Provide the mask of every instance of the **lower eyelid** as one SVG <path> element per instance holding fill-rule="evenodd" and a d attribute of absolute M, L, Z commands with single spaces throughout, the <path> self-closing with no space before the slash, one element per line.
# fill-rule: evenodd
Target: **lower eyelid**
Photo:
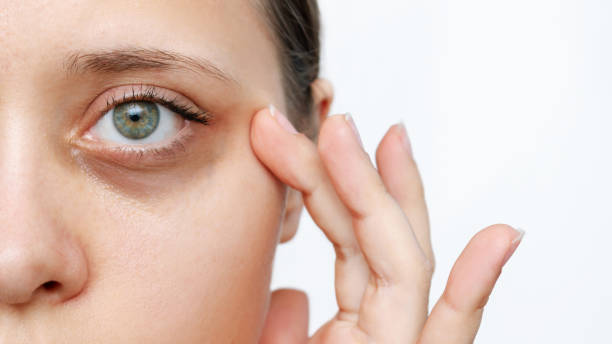
<path fill-rule="evenodd" d="M 185 158 L 191 152 L 190 145 L 195 135 L 193 127 L 189 121 L 186 121 L 185 125 L 174 138 L 161 144 L 132 145 L 110 144 L 106 142 L 98 140 L 90 135 L 86 134 L 80 139 L 75 141 L 76 146 L 81 150 L 96 157 L 122 166 L 128 168 L 134 169 L 163 168 L 175 165 L 177 161 Z"/>
<path fill-rule="evenodd" d="M 174 140 L 168 145 L 159 147 L 147 148 L 141 148 L 129 146 L 119 146 L 112 149 L 117 157 L 123 160 L 130 160 L 138 162 L 145 160 L 150 157 L 156 161 L 161 161 L 176 158 L 178 155 L 186 152 L 185 144 L 179 140 Z"/>

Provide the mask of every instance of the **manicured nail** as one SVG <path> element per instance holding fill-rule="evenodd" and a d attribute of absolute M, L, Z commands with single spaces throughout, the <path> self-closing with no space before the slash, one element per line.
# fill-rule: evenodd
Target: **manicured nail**
<path fill-rule="evenodd" d="M 349 124 L 349 125 L 352 129 L 361 147 L 363 147 L 363 143 L 361 139 L 360 135 L 357 129 L 351 114 L 350 113 L 346 113 L 344 116 L 344 118 Z"/>
<path fill-rule="evenodd" d="M 521 241 L 522 241 L 523 238 L 526 232 L 522 229 L 521 228 L 517 228 L 514 230 L 518 233 L 517 234 L 515 238 L 512 243 L 517 243 Z"/>
<path fill-rule="evenodd" d="M 291 123 L 284 114 L 279 111 L 271 104 L 269 106 L 269 111 L 271 116 L 274 117 L 279 125 L 288 132 L 294 134 L 298 133 L 297 131 Z"/>
<path fill-rule="evenodd" d="M 406 127 L 403 121 L 397 124 L 397 125 L 401 131 L 401 141 L 403 146 L 408 153 L 408 154 L 412 156 L 412 147 L 407 131 Z"/>
<path fill-rule="evenodd" d="M 519 228 L 513 228 L 516 232 L 516 237 L 513 239 L 512 244 L 507 253 L 503 261 L 504 266 L 516 250 L 519 245 L 521 242 L 526 232 L 523 229 Z"/>

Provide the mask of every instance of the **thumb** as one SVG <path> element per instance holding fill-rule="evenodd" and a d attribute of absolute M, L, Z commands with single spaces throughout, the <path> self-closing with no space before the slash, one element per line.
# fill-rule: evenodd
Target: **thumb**
<path fill-rule="evenodd" d="M 308 319 L 309 315 L 308 304 L 308 300 L 306 295 L 303 291 L 288 289 L 280 289 L 272 292 L 268 313 L 262 334 L 259 344 L 303 344 L 307 342 L 308 338 Z"/>

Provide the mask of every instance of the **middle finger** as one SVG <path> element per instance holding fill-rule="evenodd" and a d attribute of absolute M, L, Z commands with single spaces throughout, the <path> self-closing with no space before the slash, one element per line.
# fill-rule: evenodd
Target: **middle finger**
<path fill-rule="evenodd" d="M 329 117 L 322 125 L 319 140 L 319 153 L 336 191 L 340 198 L 351 213 L 355 235 L 366 259 L 373 273 L 373 283 L 367 290 L 363 301 L 359 325 L 373 340 L 383 342 L 412 342 L 416 340 L 426 318 L 428 293 L 431 275 L 431 267 L 430 262 L 419 243 L 404 211 L 395 199 L 390 195 L 379 174 L 362 146 L 357 130 L 350 115 Z"/>

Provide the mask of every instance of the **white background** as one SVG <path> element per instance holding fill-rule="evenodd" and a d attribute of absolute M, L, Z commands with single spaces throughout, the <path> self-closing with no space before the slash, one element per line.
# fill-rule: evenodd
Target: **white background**
<path fill-rule="evenodd" d="M 323 75 L 333 81 L 336 91 L 335 113 L 351 111 L 371 155 L 388 127 L 401 119 L 407 126 L 424 179 L 431 220 L 437 267 L 431 291 L 432 305 L 440 295 L 453 262 L 472 235 L 489 224 L 506 223 L 527 230 L 523 243 L 508 263 L 488 304 L 476 343 L 612 343 L 612 335 L 609 330 L 612 286 L 609 266 L 612 261 L 612 214 L 610 200 L 612 192 L 612 0 L 464 0 L 460 1 L 424 0 L 369 1 L 361 0 L 320 0 L 324 26 Z M 333 288 L 333 252 L 329 244 L 305 212 L 299 232 L 292 242 L 279 246 L 272 286 L 301 288 L 309 294 L 311 309 L 311 332 L 334 315 L 336 309 Z"/>

